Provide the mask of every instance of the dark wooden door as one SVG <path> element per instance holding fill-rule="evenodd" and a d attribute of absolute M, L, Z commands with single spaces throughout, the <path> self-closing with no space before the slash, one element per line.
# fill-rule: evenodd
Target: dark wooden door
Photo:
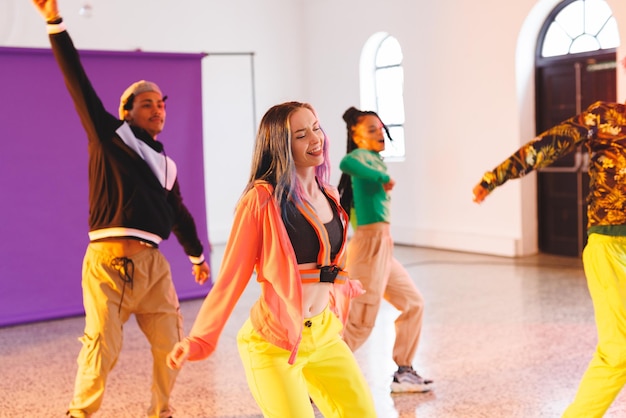
<path fill-rule="evenodd" d="M 581 148 L 562 158 L 553 165 L 538 172 L 538 224 L 539 250 L 545 253 L 569 256 L 580 256 L 586 242 L 586 198 L 589 180 L 587 172 L 587 157 L 585 148 Z M 605 53 L 596 55 L 585 54 L 577 58 L 572 56 L 547 59 L 537 65 L 536 79 L 537 87 L 537 102 L 536 129 L 539 133 L 579 113 L 592 103 L 599 100 L 616 101 L 616 53 Z"/>

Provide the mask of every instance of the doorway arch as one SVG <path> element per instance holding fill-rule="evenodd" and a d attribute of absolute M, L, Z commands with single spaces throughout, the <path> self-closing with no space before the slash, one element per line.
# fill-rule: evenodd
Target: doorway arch
<path fill-rule="evenodd" d="M 539 34 L 536 50 L 535 63 L 536 112 L 535 123 L 536 135 L 583 110 L 598 100 L 616 101 L 616 70 L 617 66 L 616 47 L 620 44 L 616 21 L 606 0 L 564 0 L 553 9 L 544 23 Z M 541 252 L 567 256 L 580 256 L 586 243 L 587 206 L 586 199 L 588 192 L 589 179 L 585 147 L 579 147 L 576 151 L 565 156 L 550 166 L 538 171 L 537 180 L 538 245 Z"/>
<path fill-rule="evenodd" d="M 536 114 L 535 63 L 537 47 L 542 28 L 552 13 L 563 0 L 539 0 L 529 12 L 520 28 L 517 40 L 515 55 L 516 87 L 518 111 L 519 117 L 518 138 L 520 147 L 536 135 Z M 522 205 L 521 210 L 521 229 L 517 255 L 523 255 L 535 254 L 539 251 L 538 240 L 537 188 L 536 173 L 532 172 L 527 177 L 527 181 L 521 182 Z M 626 5 L 621 4 L 618 0 L 606 0 L 613 11 L 619 27 L 626 26 Z M 617 78 L 618 92 L 625 89 L 623 87 L 626 83 L 625 71 L 618 71 Z M 618 57 L 623 55 L 624 45 L 617 48 Z"/>

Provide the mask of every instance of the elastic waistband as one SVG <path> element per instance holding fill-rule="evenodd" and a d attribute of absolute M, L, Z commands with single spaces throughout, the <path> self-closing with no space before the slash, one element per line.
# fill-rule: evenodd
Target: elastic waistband
<path fill-rule="evenodd" d="M 607 235 L 599 233 L 591 233 L 588 238 L 588 242 L 610 243 L 622 245 L 626 245 L 626 236 L 621 236 Z"/>
<path fill-rule="evenodd" d="M 92 243 L 101 243 L 122 244 L 127 243 L 132 245 L 136 243 L 140 245 L 155 248 L 159 248 L 158 244 L 151 241 L 147 241 L 143 239 L 135 237 L 108 237 L 106 238 L 95 239 L 90 241 Z"/>
<path fill-rule="evenodd" d="M 124 249 L 112 242 L 100 241 L 90 242 L 87 250 L 101 259 L 109 261 L 114 260 L 112 259 L 123 257 L 130 258 L 138 262 L 144 257 L 150 256 L 154 251 L 158 251 L 157 247 L 153 247 L 146 244 L 141 244 L 140 241 L 136 241 L 136 244 L 131 248 Z"/>
<path fill-rule="evenodd" d="M 145 231 L 132 228 L 116 227 L 106 228 L 97 230 L 93 230 L 88 233 L 90 241 L 95 241 L 110 238 L 132 238 L 152 243 L 157 246 L 162 242 L 162 238 L 155 234 Z"/>

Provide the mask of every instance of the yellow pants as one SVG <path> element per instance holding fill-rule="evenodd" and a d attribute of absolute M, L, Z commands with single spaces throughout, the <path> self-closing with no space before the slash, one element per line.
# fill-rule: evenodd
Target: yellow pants
<path fill-rule="evenodd" d="M 301 342 L 296 359 L 293 365 L 288 364 L 290 353 L 267 342 L 254 330 L 249 319 L 244 324 L 240 330 L 237 338 L 239 351 L 251 391 L 265 418 L 314 418 L 314 411 L 311 404 L 311 399 L 324 417 L 365 418 L 376 417 L 372 395 L 352 353 L 340 336 L 342 324 L 330 310 L 326 310 L 318 315 L 306 321 Z"/>
<path fill-rule="evenodd" d="M 87 249 L 83 263 L 83 300 L 85 311 L 85 324 L 84 335 L 81 339 L 83 346 L 78 357 L 78 371 L 76 377 L 74 395 L 69 407 L 69 414 L 76 417 L 88 417 L 100 408 L 108 375 L 115 365 L 122 347 L 123 325 L 134 312 L 139 326 L 151 345 L 153 361 L 152 401 L 146 416 L 153 417 L 169 417 L 174 412 L 168 402 L 178 372 L 167 368 L 166 357 L 176 342 L 182 339 L 182 318 L 177 297 L 172 280 L 169 263 L 158 249 L 148 247 L 130 258 L 134 267 L 127 266 L 128 274 L 133 276 L 132 285 L 124 283 L 120 275 L 120 265 L 115 263 L 115 257 L 103 251 L 96 250 L 90 245 Z"/>
<path fill-rule="evenodd" d="M 352 350 L 356 350 L 365 342 L 372 332 L 383 298 L 401 312 L 395 321 L 395 340 L 392 353 L 394 362 L 399 366 L 411 366 L 417 350 L 422 327 L 424 304 L 423 298 L 407 271 L 393 255 L 393 242 L 389 229 L 389 223 L 380 223 L 358 226 L 348 245 L 346 268 L 351 279 L 355 279 L 361 282 L 366 293 L 352 300 L 349 315 L 343 335 L 344 340 Z"/>
<path fill-rule="evenodd" d="M 598 338 L 598 343 L 594 355 L 583 376 L 573 403 L 568 407 L 563 416 L 569 418 L 587 418 L 602 417 L 626 382 L 626 237 L 614 237 L 592 233 L 583 252 L 584 268 L 591 297 L 593 301 Z"/>

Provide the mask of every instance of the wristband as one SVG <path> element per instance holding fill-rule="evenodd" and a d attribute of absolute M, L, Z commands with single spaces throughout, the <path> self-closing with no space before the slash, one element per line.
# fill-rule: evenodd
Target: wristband
<path fill-rule="evenodd" d="M 46 24 L 51 25 L 57 25 L 63 22 L 63 18 L 59 15 L 58 15 L 54 17 L 53 18 L 46 21 Z"/>
<path fill-rule="evenodd" d="M 189 258 L 192 264 L 194 265 L 201 266 L 206 260 L 203 253 L 199 256 L 189 256 Z"/>

